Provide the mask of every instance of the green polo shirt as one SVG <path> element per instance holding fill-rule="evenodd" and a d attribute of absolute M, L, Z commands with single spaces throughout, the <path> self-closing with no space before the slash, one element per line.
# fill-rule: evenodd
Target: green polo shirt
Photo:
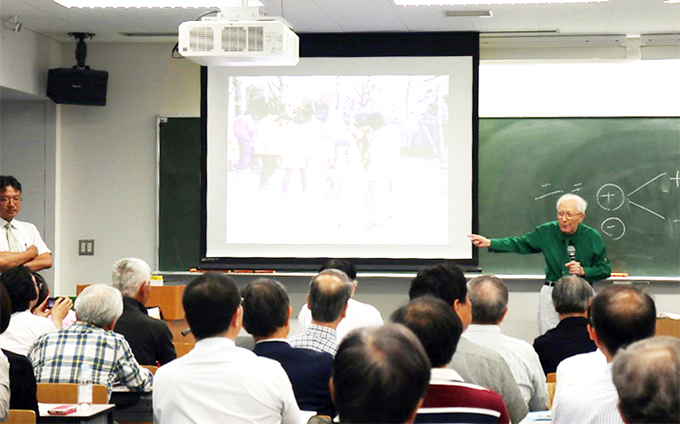
<path fill-rule="evenodd" d="M 557 221 L 552 221 L 538 226 L 532 231 L 522 236 L 492 239 L 489 251 L 494 252 L 513 252 L 523 254 L 543 253 L 546 264 L 545 272 L 547 280 L 556 281 L 563 276 L 568 275 L 568 268 L 564 265 L 569 262 L 569 256 L 567 252 L 567 245 L 572 244 L 576 250 L 575 256 L 577 260 L 585 270 L 585 279 L 591 284 L 610 276 L 611 270 L 603 241 L 598 231 L 582 223 L 574 234 L 568 235 L 561 231 Z"/>

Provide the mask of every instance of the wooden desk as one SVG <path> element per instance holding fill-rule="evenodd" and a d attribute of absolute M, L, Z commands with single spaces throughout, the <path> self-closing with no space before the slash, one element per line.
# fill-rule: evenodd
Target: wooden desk
<path fill-rule="evenodd" d="M 76 412 L 66 415 L 50 415 L 47 411 L 52 408 L 59 406 L 60 404 L 39 403 L 40 422 L 53 423 L 86 423 L 90 424 L 99 423 L 113 423 L 113 411 L 116 405 L 110 404 L 92 404 L 87 407 L 79 406 Z"/>

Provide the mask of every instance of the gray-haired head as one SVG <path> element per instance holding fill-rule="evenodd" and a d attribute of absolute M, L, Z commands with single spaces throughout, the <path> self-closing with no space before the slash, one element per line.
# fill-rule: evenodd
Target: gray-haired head
<path fill-rule="evenodd" d="M 624 420 L 629 423 L 680 423 L 680 339 L 669 337 L 652 337 L 634 343 L 618 352 L 614 358 L 612 370 L 613 381 L 619 396 L 619 409 Z"/>
<path fill-rule="evenodd" d="M 589 302 L 595 295 L 593 288 L 587 281 L 580 277 L 573 275 L 561 277 L 555 284 L 552 294 L 552 298 L 555 309 L 559 314 L 580 313 L 586 313 Z"/>
<path fill-rule="evenodd" d="M 577 211 L 582 214 L 585 214 L 587 207 L 587 202 L 581 197 L 571 193 L 567 193 L 569 194 L 565 194 L 558 199 L 556 205 L 556 209 L 559 209 L 560 205 L 565 201 L 572 200 L 576 202 Z"/>
<path fill-rule="evenodd" d="M 135 297 L 138 293 L 141 286 L 150 280 L 151 272 L 149 265 L 143 260 L 135 258 L 123 258 L 116 262 L 113 267 L 112 274 L 112 280 L 113 286 L 120 290 L 123 295 L 129 297 Z"/>
<path fill-rule="evenodd" d="M 311 311 L 312 317 L 315 321 L 323 323 L 330 323 L 336 321 L 341 315 L 351 295 L 353 285 L 352 282 L 344 272 L 336 269 L 326 269 L 315 276 L 310 282 L 308 306 Z"/>
<path fill-rule="evenodd" d="M 123 311 L 123 302 L 121 292 L 112 286 L 101 284 L 87 286 L 78 296 L 75 302 L 75 310 L 79 321 L 83 321 L 95 326 L 102 328 L 108 325 L 119 318 Z"/>
<path fill-rule="evenodd" d="M 472 303 L 472 320 L 473 324 L 498 324 L 503 317 L 507 307 L 508 301 L 508 291 L 503 281 L 499 278 L 493 275 L 484 275 L 472 279 L 468 284 L 468 291 L 469 297 Z"/>

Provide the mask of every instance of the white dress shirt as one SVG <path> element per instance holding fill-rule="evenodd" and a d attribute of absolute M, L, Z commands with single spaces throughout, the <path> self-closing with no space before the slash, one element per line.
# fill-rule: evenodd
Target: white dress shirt
<path fill-rule="evenodd" d="M 617 406 L 619 399 L 618 394 L 612 380 L 612 364 L 607 364 L 603 373 L 593 382 L 581 384 L 576 384 L 564 389 L 561 395 L 559 404 L 553 406 L 552 415 L 552 424 L 568 424 L 572 423 L 585 424 L 624 424 Z"/>
<path fill-rule="evenodd" d="M 153 381 L 153 400 L 154 422 L 171 424 L 200 423 L 299 424 L 301 420 L 300 412 L 288 376 L 280 364 L 273 360 L 255 355 L 252 351 L 237 347 L 232 340 L 222 337 L 212 337 L 198 341 L 191 352 L 159 368 Z"/>
<path fill-rule="evenodd" d="M 384 322 L 380 312 L 372 305 L 360 302 L 351 298 L 349 300 L 345 318 L 340 322 L 336 330 L 338 345 L 344 337 L 351 331 L 358 328 L 383 326 Z M 301 309 L 298 316 L 298 327 L 299 333 L 304 333 L 311 322 L 311 311 L 308 307 L 308 304 L 304 304 Z"/>
<path fill-rule="evenodd" d="M 502 334 L 499 325 L 483 325 L 471 324 L 463 334 L 464 337 L 473 342 L 496 351 L 505 359 L 524 399 L 531 411 L 547 410 L 548 406 L 548 399 L 546 378 L 541 365 L 539 357 L 531 345 L 525 341 L 507 336 Z"/>
<path fill-rule="evenodd" d="M 7 358 L 4 353 L 0 350 L 0 422 L 4 421 L 7 417 L 10 405 L 10 387 L 9 368 L 10 366 Z"/>
<path fill-rule="evenodd" d="M 52 320 L 44 317 L 32 314 L 30 310 L 12 313 L 8 328 L 0 336 L 0 348 L 25 356 L 27 356 L 30 347 L 39 337 L 48 332 L 57 330 Z"/>
<path fill-rule="evenodd" d="M 38 250 L 39 255 L 50 251 L 49 249 L 42 239 L 42 238 L 35 225 L 14 219 L 11 221 L 12 233 L 17 241 L 18 247 L 21 252 L 25 251 L 33 245 L 35 245 Z M 8 222 L 0 217 L 0 252 L 8 252 L 9 248 L 6 225 Z"/>
<path fill-rule="evenodd" d="M 607 360 L 604 354 L 598 348 L 596 351 L 572 356 L 561 361 L 556 370 L 556 383 L 553 407 L 559 400 L 560 395 L 564 389 L 576 384 L 582 384 L 592 382 L 599 379 L 607 369 Z"/>

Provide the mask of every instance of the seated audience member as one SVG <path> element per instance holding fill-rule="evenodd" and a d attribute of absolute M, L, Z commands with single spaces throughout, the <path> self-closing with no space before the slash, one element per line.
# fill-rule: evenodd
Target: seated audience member
<path fill-rule="evenodd" d="M 93 374 L 93 383 L 107 386 L 109 393 L 114 385 L 122 385 L 133 391 L 149 391 L 151 387 L 151 374 L 138 364 L 127 342 L 123 336 L 112 331 L 118 318 L 123 312 L 123 303 L 121 293 L 109 285 L 97 284 L 86 287 L 76 299 L 75 306 L 78 321 L 70 326 L 53 332 L 47 333 L 37 339 L 29 351 L 28 358 L 32 363 L 38 383 L 77 383 L 78 375 L 83 364 L 89 364 Z"/>
<path fill-rule="evenodd" d="M 3 349 L 0 355 L 0 418 L 3 416 L 2 411 L 6 411 L 7 401 L 10 409 L 17 409 L 32 410 L 36 413 L 36 417 L 39 417 L 39 412 L 37 399 L 36 395 L 37 387 L 32 365 L 26 357 Z M 4 286 L 0 284 L 0 333 L 3 333 L 9 325 L 11 317 L 11 304 L 9 296 Z M 6 358 L 4 361 L 2 353 Z M 6 364 L 9 368 L 4 368 Z"/>
<path fill-rule="evenodd" d="M 352 289 L 350 298 L 348 301 L 346 315 L 336 329 L 338 344 L 352 329 L 367 327 L 374 327 L 383 325 L 383 320 L 379 311 L 372 305 L 358 301 L 354 299 L 358 285 L 356 267 L 348 261 L 341 259 L 331 259 L 323 264 L 319 271 L 323 271 L 327 269 L 337 269 L 344 272 L 348 276 L 352 283 Z M 312 316 L 308 304 L 304 304 L 298 315 L 298 328 L 300 333 L 304 333 L 311 322 Z"/>
<path fill-rule="evenodd" d="M 345 316 L 352 288 L 351 282 L 345 273 L 336 269 L 327 269 L 316 275 L 311 282 L 307 299 L 312 315 L 312 321 L 304 333 L 297 334 L 290 339 L 291 346 L 298 348 L 305 348 L 328 353 L 334 355 L 338 348 L 336 328 Z"/>
<path fill-rule="evenodd" d="M 112 276 L 113 286 L 122 292 L 124 309 L 113 330 L 123 335 L 129 344 L 138 362 L 143 365 L 159 366 L 166 364 L 176 358 L 176 352 L 172 341 L 173 337 L 167 325 L 164 321 L 152 318 L 148 314 L 145 305 L 152 289 L 150 284 L 151 270 L 147 263 L 139 259 L 133 258 L 126 258 L 118 261 L 113 265 Z"/>
<path fill-rule="evenodd" d="M 246 331 L 252 335 L 256 343 L 253 352 L 259 356 L 266 357 L 280 362 L 291 381 L 297 402 L 301 410 L 317 412 L 322 415 L 334 416 L 335 414 L 329 391 L 329 382 L 332 372 L 333 356 L 326 352 L 318 352 L 310 349 L 292 348 L 286 339 L 290 330 L 290 317 L 292 309 L 288 295 L 282 285 L 275 280 L 260 278 L 249 283 L 242 292 L 244 314 L 243 325 Z"/>
<path fill-rule="evenodd" d="M 52 319 L 51 313 L 51 309 L 48 305 L 50 292 L 49 287 L 42 275 L 37 272 L 31 272 L 34 278 L 38 289 L 38 298 L 35 306 L 32 307 L 31 311 L 37 315 Z M 70 308 L 66 316 L 62 321 L 62 327 L 66 327 L 72 324 L 76 321 L 76 317 L 75 312 Z"/>
<path fill-rule="evenodd" d="M 235 346 L 235 339 L 242 327 L 243 313 L 239 291 L 232 279 L 222 274 L 208 273 L 193 279 L 185 290 L 182 301 L 187 321 L 197 341 L 195 347 L 187 354 L 159 368 L 154 379 L 153 400 L 154 422 L 171 424 L 180 423 L 215 423 L 300 424 L 301 418 L 290 381 L 281 365 L 276 361 L 255 355 L 252 351 Z"/>
<path fill-rule="evenodd" d="M 618 409 L 619 398 L 612 379 L 612 361 L 619 350 L 634 342 L 654 335 L 656 323 L 656 309 L 653 301 L 649 295 L 632 286 L 612 285 L 602 290 L 594 297 L 589 310 L 590 324 L 588 328 L 595 343 L 607 359 L 607 365 L 604 373 L 597 380 L 574 385 L 565 389 L 555 396 L 552 411 L 552 423 L 557 424 L 567 423 L 592 424 L 618 424 L 623 422 Z"/>
<path fill-rule="evenodd" d="M 543 370 L 546 374 L 555 372 L 559 363 L 566 358 L 579 354 L 595 351 L 596 347 L 589 335 L 587 329 L 588 322 L 587 315 L 587 309 L 590 301 L 594 295 L 592 287 L 586 280 L 574 275 L 570 275 L 560 278 L 556 283 L 552 292 L 552 300 L 560 321 L 556 328 L 552 329 L 535 339 L 533 347 L 539 356 Z"/>
<path fill-rule="evenodd" d="M 466 383 L 455 371 L 447 366 L 453 355 L 462 332 L 462 323 L 450 306 L 440 299 L 428 296 L 424 296 L 416 299 L 395 311 L 391 317 L 392 322 L 405 325 L 417 336 L 426 351 L 432 367 L 429 388 L 423 404 L 418 411 L 416 423 L 510 423 L 507 409 L 500 395 L 487 388 Z"/>
<path fill-rule="evenodd" d="M 430 377 L 430 363 L 422 346 L 415 335 L 404 326 L 396 324 L 388 324 L 380 327 L 356 329 L 344 338 L 339 347 L 333 366 L 333 374 L 331 382 L 331 391 L 341 423 L 409 423 L 413 421 L 427 391 Z"/>
<path fill-rule="evenodd" d="M 30 270 L 23 266 L 18 266 L 3 273 L 0 277 L 1 284 L 5 286 L 10 297 L 12 306 L 12 317 L 8 328 L 0 337 L 0 348 L 25 356 L 33 342 L 40 336 L 61 327 L 62 321 L 74 303 L 68 298 L 61 298 L 56 301 L 52 311 L 52 319 L 32 314 L 31 310 L 36 304 L 38 296 L 37 287 L 33 276 Z"/>
<path fill-rule="evenodd" d="M 466 382 L 489 388 L 498 393 L 502 396 L 513 423 L 519 423 L 528 414 L 528 407 L 521 394 L 508 365 L 499 353 L 495 351 L 474 343 L 465 338 L 461 337 L 449 366 L 455 370 Z M 444 263 L 437 265 L 423 268 L 412 282 L 409 291 L 410 300 L 426 295 L 430 295 L 439 298 L 449 305 L 461 320 L 464 333 L 472 321 L 472 305 L 469 298 L 466 282 L 463 272 L 458 266 L 450 263 Z"/>
<path fill-rule="evenodd" d="M 533 411 L 546 410 L 548 406 L 548 396 L 546 378 L 536 352 L 530 344 L 525 341 L 507 336 L 501 333 L 500 325 L 507 312 L 508 292 L 504 282 L 491 274 L 474 278 L 468 284 L 469 293 L 472 304 L 472 323 L 462 335 L 473 342 L 497 351 L 506 361 L 529 409 Z"/>
<path fill-rule="evenodd" d="M 680 340 L 672 337 L 653 337 L 636 342 L 618 352 L 614 360 L 612 368 L 613 382 L 619 396 L 618 408 L 625 423 L 680 423 Z"/>

